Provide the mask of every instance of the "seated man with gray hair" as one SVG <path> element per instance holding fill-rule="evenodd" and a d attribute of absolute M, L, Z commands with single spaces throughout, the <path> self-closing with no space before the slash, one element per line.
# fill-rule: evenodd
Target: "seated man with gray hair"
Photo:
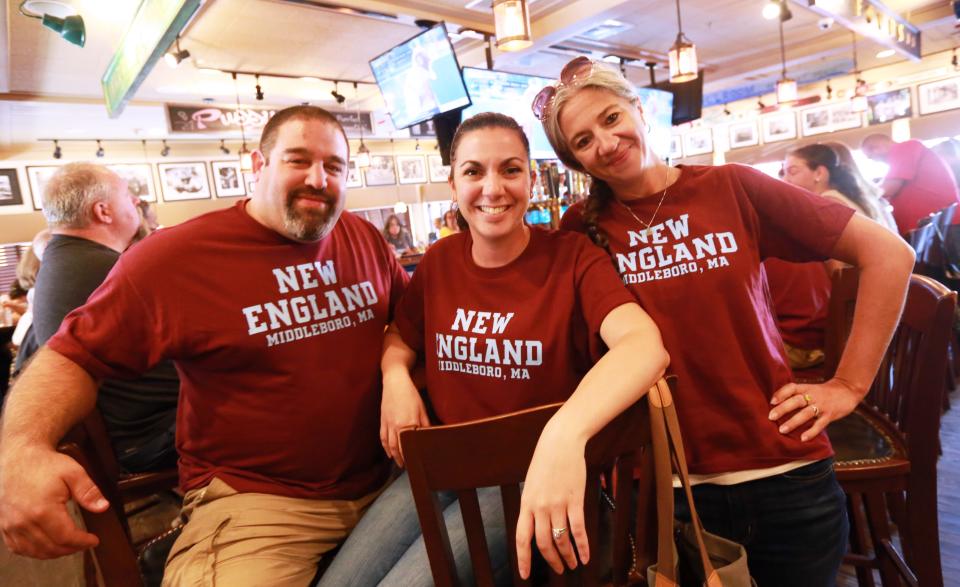
<path fill-rule="evenodd" d="M 103 282 L 123 251 L 129 246 L 140 228 L 141 218 L 137 208 L 137 198 L 131 195 L 124 180 L 103 166 L 89 163 L 72 163 L 64 166 L 50 179 L 43 196 L 43 212 L 52 233 L 35 286 L 33 332 L 39 347 L 55 334 L 66 315 L 86 302 L 91 293 Z M 177 457 L 174 436 L 179 380 L 172 362 L 164 361 L 135 380 L 104 379 L 100 384 L 97 402 L 120 465 L 132 473 L 176 466 Z"/>

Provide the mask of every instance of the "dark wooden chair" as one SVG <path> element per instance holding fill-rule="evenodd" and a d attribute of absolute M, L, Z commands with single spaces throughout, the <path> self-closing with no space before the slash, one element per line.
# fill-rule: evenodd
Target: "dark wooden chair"
<path fill-rule="evenodd" d="M 124 506 L 155 494 L 175 488 L 178 482 L 177 469 L 133 474 L 123 472 L 116 459 L 101 414 L 95 409 L 89 416 L 71 430 L 58 447 L 59 451 L 73 458 L 82 466 L 110 503 L 109 510 L 98 514 L 80 508 L 81 515 L 87 530 L 97 536 L 101 542 L 93 550 L 93 556 L 104 587 L 141 587 L 146 584 L 138 560 L 144 548 L 154 540 L 137 546 L 133 542 Z M 87 577 L 89 585 L 91 579 L 89 571 Z"/>
<path fill-rule="evenodd" d="M 475 580 L 482 587 L 493 586 L 494 578 L 475 488 L 500 486 L 513 580 L 514 585 L 530 585 L 518 575 L 515 548 L 515 534 L 520 506 L 520 484 L 524 479 L 538 439 L 545 424 L 562 404 L 554 404 L 469 423 L 406 431 L 401 434 L 401 442 L 435 584 L 439 587 L 458 585 L 458 577 L 443 517 L 434 491 L 456 490 L 463 515 Z M 634 464 L 639 453 L 650 454 L 649 416 L 645 400 L 641 400 L 610 423 L 589 442 L 586 448 L 587 476 L 585 517 L 590 545 L 598 545 L 600 505 L 599 484 L 600 474 L 613 468 L 612 482 L 617 505 L 612 526 L 613 584 L 625 586 L 634 558 L 631 554 L 630 527 L 635 519 L 630 510 Z M 636 553 L 636 562 L 641 573 L 645 573 L 644 563 L 654 559 L 656 545 L 644 536 L 637 537 L 642 552 Z M 597 555 L 581 571 L 581 582 L 588 585 L 599 585 Z M 653 472 L 645 477 L 651 487 L 641 487 L 640 497 L 652 495 Z M 568 577 L 549 572 L 551 584 L 565 584 Z M 655 528 L 654 518 L 639 521 L 642 529 Z M 650 510 L 646 507 L 641 507 L 641 514 Z"/>
<path fill-rule="evenodd" d="M 936 463 L 939 451 L 939 427 L 949 338 L 957 295 L 930 278 L 912 275 L 903 315 L 868 395 L 852 415 L 832 423 L 827 430 L 836 452 L 836 474 L 848 497 L 851 520 L 851 549 L 846 561 L 856 566 L 860 585 L 874 585 L 872 569 L 879 569 L 883 585 L 920 585 L 934 587 L 943 586 L 938 531 Z M 857 288 L 857 272 L 846 269 L 834 281 L 827 338 L 827 364 L 834 371 L 851 324 Z M 897 524 L 904 556 L 893 545 L 888 517 Z"/>

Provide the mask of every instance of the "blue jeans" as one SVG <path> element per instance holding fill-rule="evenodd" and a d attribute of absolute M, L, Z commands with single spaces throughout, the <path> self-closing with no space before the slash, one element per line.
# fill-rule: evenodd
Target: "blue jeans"
<path fill-rule="evenodd" d="M 434 585 L 407 473 L 405 472 L 377 498 L 354 529 L 318 583 L 320 587 L 341 587 L 346 585 L 364 587 L 379 585 L 411 587 Z M 506 557 L 506 533 L 499 487 L 478 489 L 478 497 L 492 563 L 498 584 L 510 581 L 509 563 Z M 474 584 L 469 552 L 459 504 L 454 492 L 438 492 L 437 496 L 442 508 L 461 584 Z"/>
<path fill-rule="evenodd" d="M 847 548 L 849 525 L 846 510 L 846 498 L 834 475 L 832 459 L 825 459 L 777 476 L 730 486 L 703 484 L 693 487 L 693 493 L 697 509 L 704 526 L 708 531 L 740 543 L 746 548 L 750 572 L 759 587 L 835 587 L 838 571 Z M 690 522 L 689 510 L 682 489 L 675 491 L 675 514 L 678 519 Z"/>

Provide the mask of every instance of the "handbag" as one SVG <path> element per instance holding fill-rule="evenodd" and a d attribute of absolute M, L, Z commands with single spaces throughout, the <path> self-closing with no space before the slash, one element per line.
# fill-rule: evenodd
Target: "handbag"
<path fill-rule="evenodd" d="M 742 545 L 705 531 L 702 526 L 694 503 L 678 420 L 670 389 L 665 379 L 661 378 L 648 394 L 655 473 L 657 503 L 658 547 L 657 563 L 647 569 L 647 583 L 653 587 L 665 587 L 703 585 L 710 587 L 756 587 L 755 583 L 749 574 L 746 552 Z M 679 476 L 691 512 L 691 523 L 674 520 L 673 464 Z"/>

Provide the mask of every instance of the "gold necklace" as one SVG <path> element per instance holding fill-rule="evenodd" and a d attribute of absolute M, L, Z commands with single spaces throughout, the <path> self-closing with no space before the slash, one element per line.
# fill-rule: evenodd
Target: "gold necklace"
<path fill-rule="evenodd" d="M 648 238 L 651 231 L 651 228 L 667 194 L 669 185 L 668 186 L 669 167 L 666 167 L 664 182 L 664 188 L 659 201 L 649 222 L 644 222 L 622 201 L 616 198 L 616 201 L 644 228 L 640 233 L 644 239 Z"/>

